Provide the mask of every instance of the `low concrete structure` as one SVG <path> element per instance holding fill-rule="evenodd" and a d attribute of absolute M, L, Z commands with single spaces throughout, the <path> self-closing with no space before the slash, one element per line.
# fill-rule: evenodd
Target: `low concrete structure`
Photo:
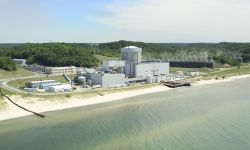
<path fill-rule="evenodd" d="M 68 66 L 70 67 L 48 67 L 45 69 L 45 73 L 48 74 L 62 75 L 65 74 L 76 74 L 76 67 L 72 66 Z"/>
<path fill-rule="evenodd" d="M 101 85 L 101 87 L 109 87 L 124 86 L 126 85 L 126 81 L 127 81 L 125 77 L 125 74 L 110 74 L 98 73 L 94 73 L 96 74 L 91 74 L 91 77 L 92 85 Z"/>
<path fill-rule="evenodd" d="M 52 84 L 58 83 L 54 80 L 44 80 L 42 81 L 32 81 L 27 83 L 27 87 L 30 88 L 35 88 L 39 89 L 40 88 L 41 89 L 45 86 L 50 85 L 54 85 Z"/>
<path fill-rule="evenodd" d="M 73 90 L 70 84 L 65 84 L 61 85 L 53 86 L 49 87 L 49 92 L 69 92 Z"/>
<path fill-rule="evenodd" d="M 25 59 L 13 59 L 14 62 L 19 65 L 26 65 L 27 60 Z"/>

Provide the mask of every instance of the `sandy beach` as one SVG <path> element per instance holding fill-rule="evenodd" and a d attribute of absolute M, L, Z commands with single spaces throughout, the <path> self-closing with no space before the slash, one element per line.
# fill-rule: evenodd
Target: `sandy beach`
<path fill-rule="evenodd" d="M 12 99 L 18 104 L 30 110 L 41 113 L 46 112 L 67 109 L 92 105 L 120 100 L 127 98 L 151 93 L 168 91 L 173 89 L 160 85 L 159 86 L 155 86 L 150 88 L 127 91 L 117 93 L 107 94 L 102 96 L 98 96 L 87 98 L 82 98 L 79 96 L 73 96 L 69 98 L 54 100 L 54 101 L 42 99 L 43 98 L 24 98 L 20 96 L 16 95 L 17 96 L 11 96 Z M 0 121 L 12 119 L 32 115 L 34 114 L 32 114 L 23 110 L 12 104 L 12 103 L 5 99 L 5 100 L 8 104 L 8 107 L 0 112 Z M 250 77 L 250 75 L 240 75 L 242 76 L 229 77 L 231 78 L 217 80 L 213 79 L 214 80 L 201 80 L 194 84 L 194 86 L 199 86 L 203 85 L 219 83 L 223 82 L 227 82 L 239 79 Z"/>

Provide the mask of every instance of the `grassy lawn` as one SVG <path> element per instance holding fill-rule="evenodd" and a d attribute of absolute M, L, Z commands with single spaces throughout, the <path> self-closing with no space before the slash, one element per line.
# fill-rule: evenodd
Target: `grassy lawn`
<path fill-rule="evenodd" d="M 8 86 L 9 85 L 16 88 L 23 89 L 25 86 L 27 82 L 34 81 L 49 80 L 55 80 L 62 83 L 66 83 L 67 82 L 63 76 L 61 75 L 59 76 L 53 76 L 43 77 L 33 78 L 23 79 L 15 80 L 8 82 Z"/>
<path fill-rule="evenodd" d="M 170 67 L 170 73 L 176 73 L 177 71 L 188 72 L 200 72 L 207 73 L 216 71 L 220 70 L 217 68 L 213 69 L 207 68 L 186 68 L 174 67 Z"/>
<path fill-rule="evenodd" d="M 20 67 L 19 68 L 18 66 L 17 71 L 7 71 L 0 69 L 0 79 L 12 78 L 19 77 L 31 76 L 34 75 L 33 73 Z"/>
<path fill-rule="evenodd" d="M 239 70 L 237 67 L 225 69 L 223 70 L 214 72 L 204 75 L 204 77 L 218 76 L 220 77 L 224 76 L 227 77 L 241 75 L 250 74 L 250 66 L 242 66 Z"/>
<path fill-rule="evenodd" d="M 0 95 L 0 111 L 7 107 L 8 104 L 5 102 L 1 94 Z M 1 90 L 4 94 L 9 95 L 13 94 L 11 93 L 10 92 L 6 90 L 1 88 Z"/>
<path fill-rule="evenodd" d="M 4 101 L 2 97 L 0 97 L 0 111 L 7 107 L 8 104 Z"/>

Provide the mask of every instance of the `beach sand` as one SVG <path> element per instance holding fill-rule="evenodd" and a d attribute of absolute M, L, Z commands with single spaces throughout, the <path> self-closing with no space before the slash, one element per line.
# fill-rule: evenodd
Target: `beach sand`
<path fill-rule="evenodd" d="M 18 104 L 30 110 L 40 113 L 52 111 L 61 110 L 92 105 L 108 102 L 120 100 L 136 96 L 141 95 L 158 92 L 162 92 L 171 90 L 172 89 L 165 86 L 159 85 L 160 86 L 155 86 L 150 88 L 119 92 L 120 93 L 115 93 L 107 94 L 102 96 L 98 96 L 87 98 L 83 98 L 80 96 L 72 96 L 68 98 L 62 99 L 57 99 L 52 101 L 41 98 L 24 97 L 16 95 L 10 97 Z M 0 121 L 12 119 L 32 115 L 34 115 L 21 109 L 14 105 L 6 99 L 4 100 L 8 103 L 8 107 L 0 112 Z M 242 76 L 229 77 L 231 78 L 217 80 L 213 79 L 214 80 L 201 80 L 194 84 L 194 86 L 199 86 L 203 85 L 219 83 L 224 82 L 228 82 L 234 80 L 250 77 L 250 75 L 240 75 Z"/>

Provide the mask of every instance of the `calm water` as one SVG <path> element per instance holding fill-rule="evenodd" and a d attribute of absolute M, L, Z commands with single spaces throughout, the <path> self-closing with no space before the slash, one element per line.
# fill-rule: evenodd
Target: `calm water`
<path fill-rule="evenodd" d="M 184 88 L 162 93 L 151 94 L 132 98 L 117 102 L 63 111 L 47 113 L 47 119 L 42 119 L 35 117 L 30 117 L 8 121 L 0 122 L 0 150 L 86 150 L 91 149 L 105 150 L 118 149 L 125 150 L 129 149 L 140 150 L 146 149 L 153 150 L 227 150 L 250 150 L 250 78 L 229 83 L 223 83 L 215 85 L 209 85 L 198 87 Z"/>

